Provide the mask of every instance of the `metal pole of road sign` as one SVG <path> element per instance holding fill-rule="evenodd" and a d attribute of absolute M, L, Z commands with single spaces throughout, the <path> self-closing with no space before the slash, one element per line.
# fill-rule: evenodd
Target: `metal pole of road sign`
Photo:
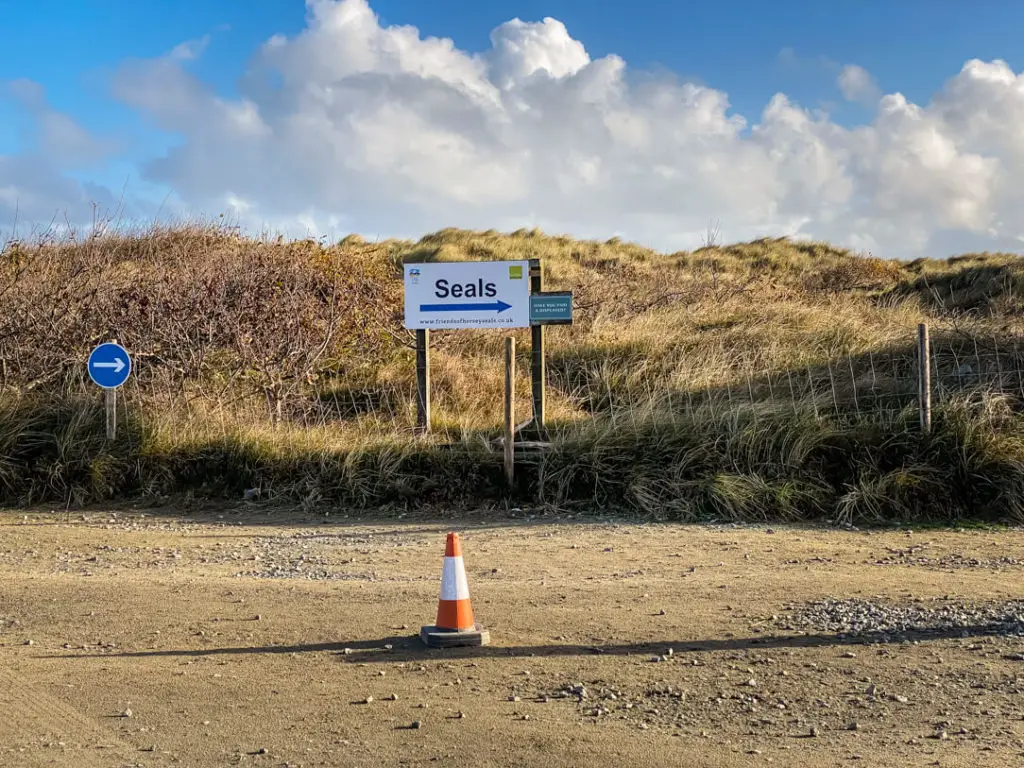
<path fill-rule="evenodd" d="M 417 414 L 416 433 L 423 434 L 429 432 L 431 419 L 429 329 L 416 329 L 416 362 L 417 384 Z"/>
<path fill-rule="evenodd" d="M 506 479 L 510 488 L 514 486 L 514 441 L 515 437 L 514 410 L 515 354 L 515 337 L 507 337 L 505 352 L 505 404 L 504 445 L 504 466 Z"/>
<path fill-rule="evenodd" d="M 543 325 L 531 325 L 531 381 L 533 408 L 533 424 L 540 440 L 546 440 L 545 419 L 545 396 L 546 382 L 545 359 L 545 329 Z M 536 294 L 543 291 L 543 277 L 540 259 L 531 259 L 529 263 L 530 267 L 530 292 Z"/>
<path fill-rule="evenodd" d="M 105 396 L 106 435 L 108 440 L 114 440 L 116 436 L 117 419 L 116 415 L 117 389 L 105 389 Z"/>

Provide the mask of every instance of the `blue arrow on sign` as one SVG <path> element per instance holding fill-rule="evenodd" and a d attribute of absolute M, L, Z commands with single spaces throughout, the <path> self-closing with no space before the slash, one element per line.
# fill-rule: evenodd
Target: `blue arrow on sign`
<path fill-rule="evenodd" d="M 91 353 L 89 357 L 87 367 L 90 378 L 100 387 L 106 389 L 113 389 L 119 387 L 128 379 L 132 368 L 130 356 L 124 348 L 118 344 L 111 342 L 98 345 Z"/>
<path fill-rule="evenodd" d="M 492 303 L 464 303 L 442 304 L 421 304 L 419 308 L 421 312 L 445 312 L 468 311 L 495 311 L 499 313 L 511 308 L 511 305 L 499 300 Z"/>

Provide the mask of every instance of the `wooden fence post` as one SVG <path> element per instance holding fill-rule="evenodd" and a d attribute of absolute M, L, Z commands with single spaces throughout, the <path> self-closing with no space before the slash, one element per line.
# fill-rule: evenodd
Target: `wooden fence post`
<path fill-rule="evenodd" d="M 931 357 L 928 325 L 923 323 L 918 325 L 918 342 L 919 400 L 920 422 L 923 433 L 929 434 L 931 430 L 931 390 L 930 365 Z"/>

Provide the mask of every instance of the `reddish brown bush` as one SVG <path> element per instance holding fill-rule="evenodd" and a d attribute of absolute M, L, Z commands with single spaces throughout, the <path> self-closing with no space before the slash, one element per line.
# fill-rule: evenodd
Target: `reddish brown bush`
<path fill-rule="evenodd" d="M 32 248 L 11 244 L 4 253 L 0 278 L 0 387 L 22 391 L 73 386 L 84 379 L 86 355 L 95 344 L 114 337 L 136 357 L 139 382 L 142 387 L 197 387 L 262 393 L 278 415 L 285 400 L 327 368 L 336 369 L 357 358 L 383 354 L 400 302 L 400 284 L 384 249 L 370 246 L 358 251 L 326 248 L 309 241 L 284 244 L 243 239 L 222 228 L 154 230 L 145 237 L 110 237 Z"/>

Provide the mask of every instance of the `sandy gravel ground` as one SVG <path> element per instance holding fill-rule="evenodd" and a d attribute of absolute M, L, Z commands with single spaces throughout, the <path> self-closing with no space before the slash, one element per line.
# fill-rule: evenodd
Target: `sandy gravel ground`
<path fill-rule="evenodd" d="M 788 527 L 680 526 L 548 518 L 458 522 L 406 518 L 376 523 L 231 510 L 196 515 L 124 509 L 114 512 L 0 511 L 0 766 L 293 766 L 761 766 L 1024 766 L 1024 533 L 1017 531 L 845 531 Z M 436 609 L 446 530 L 461 531 L 474 610 L 494 639 L 488 648 L 428 652 L 414 636 Z"/>

